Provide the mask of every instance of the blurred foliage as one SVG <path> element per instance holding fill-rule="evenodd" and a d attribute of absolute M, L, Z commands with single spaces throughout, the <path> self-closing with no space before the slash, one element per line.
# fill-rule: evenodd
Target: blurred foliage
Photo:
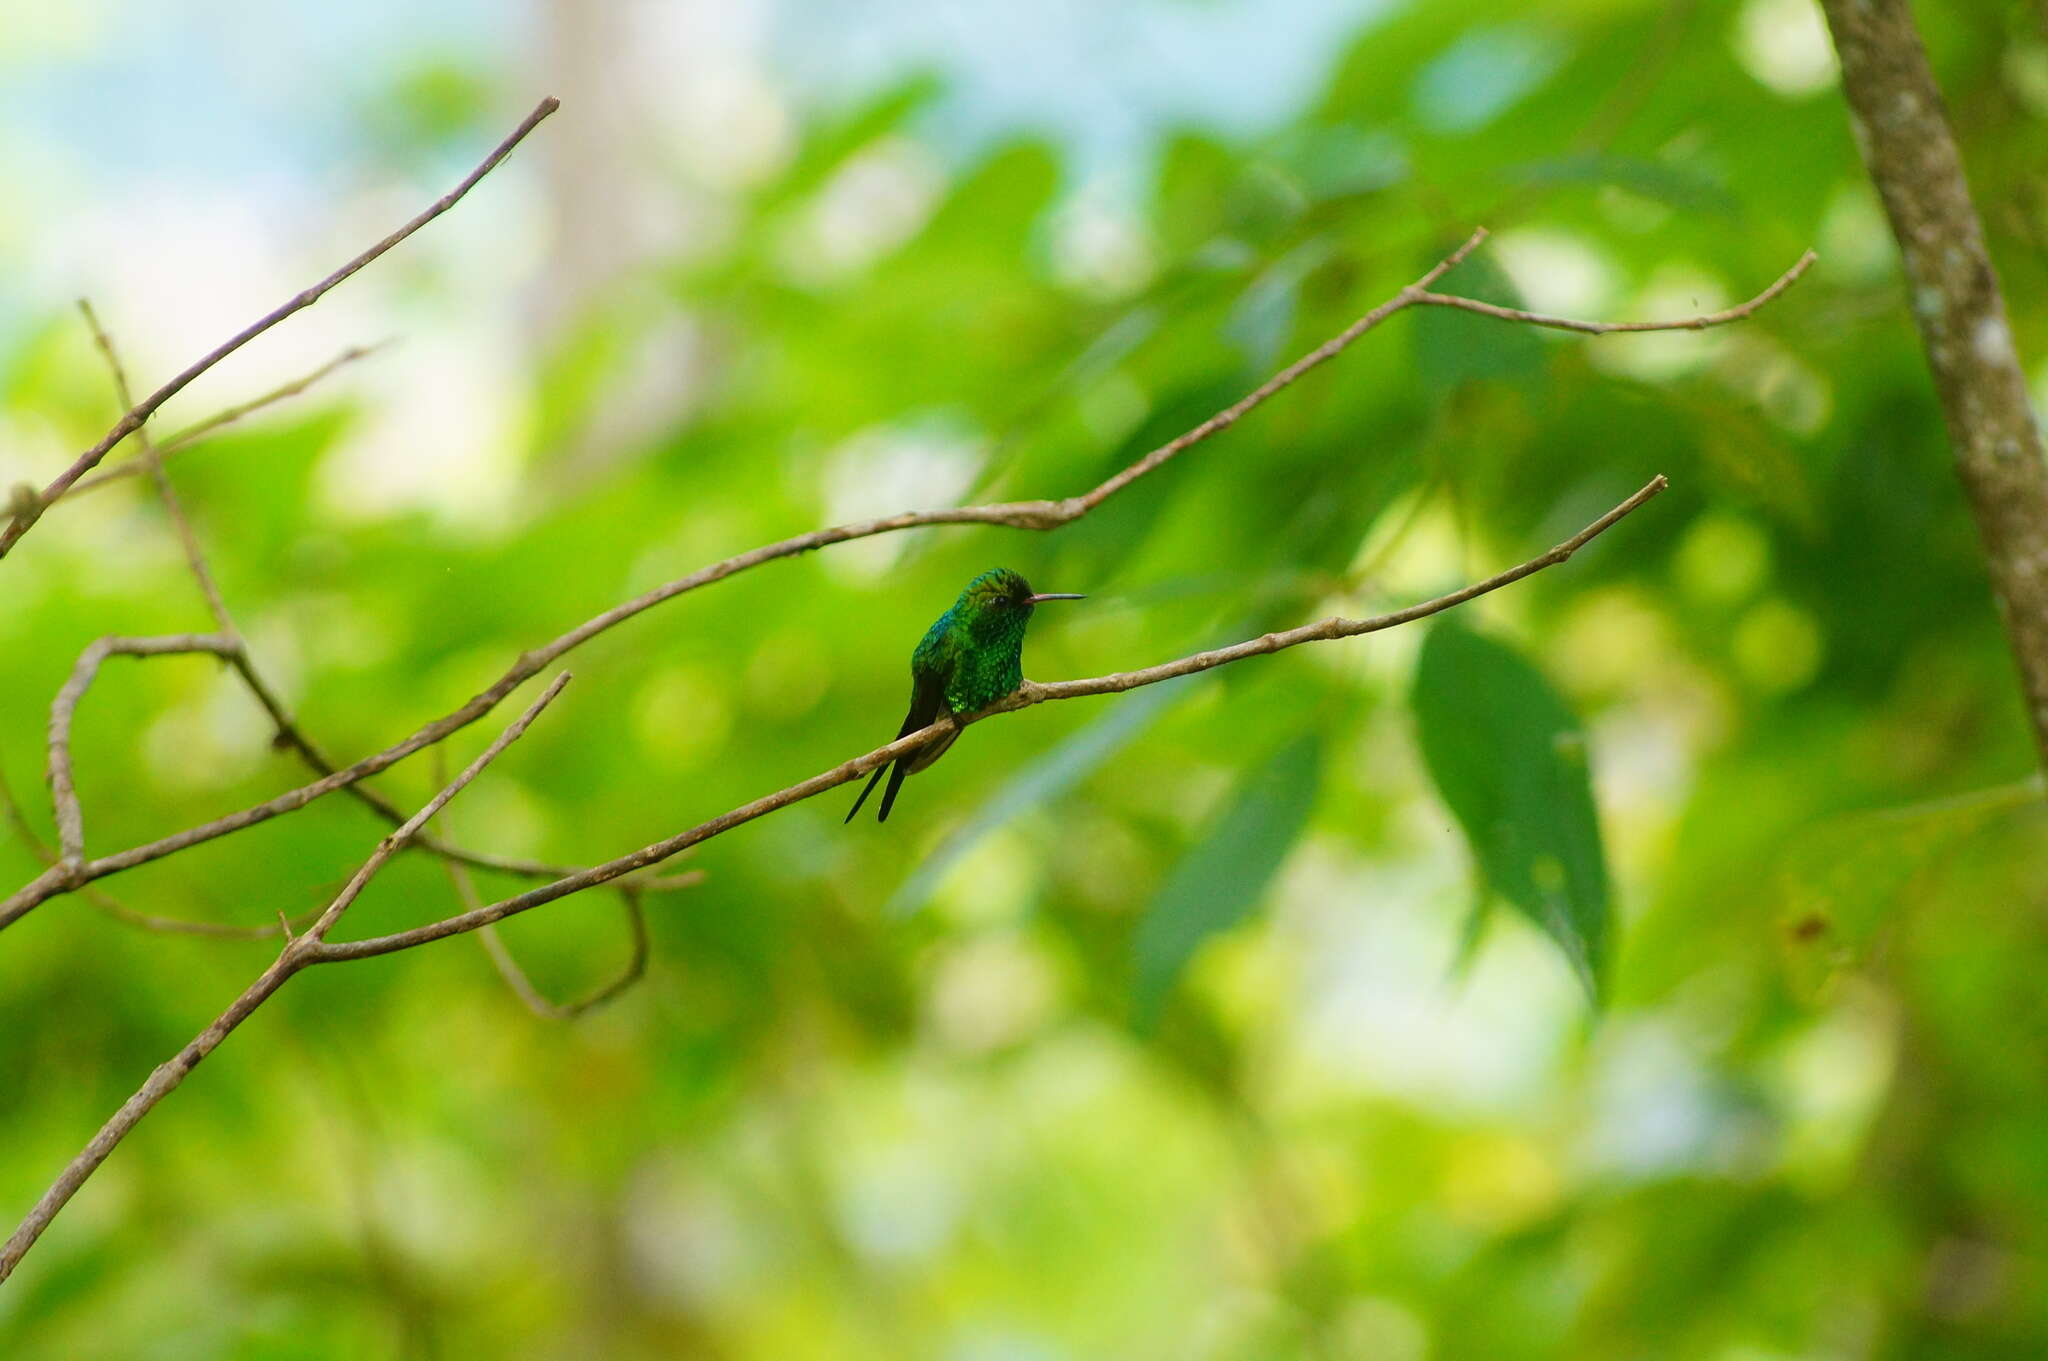
<path fill-rule="evenodd" d="M 1882 223 L 1801 2 L 1402 5 L 1357 35 L 1291 124 L 1268 135 L 1173 134 L 1128 213 L 1075 203 L 1058 150 L 1020 140 L 955 164 L 924 148 L 947 95 L 935 78 L 797 118 L 786 159 L 711 205 L 716 240 L 590 292 L 536 348 L 505 423 L 517 479 L 498 514 L 390 507 L 336 474 L 371 416 L 347 377 L 178 459 L 176 477 L 258 653 L 330 752 L 369 753 L 463 700 L 524 648 L 703 562 L 821 524 L 952 499 L 1074 493 L 1213 411 L 1392 292 L 1481 222 L 1495 241 L 1442 286 L 1590 316 L 1686 315 L 1747 297 L 1813 243 L 1821 265 L 1748 324 L 1703 334 L 1574 338 L 1449 314 L 1402 317 L 1241 426 L 1055 535 L 961 527 L 892 536 L 764 567 L 663 607 L 580 649 L 564 700 L 446 816 L 450 834 L 499 851 L 582 862 L 617 854 L 866 750 L 893 731 L 910 646 L 969 576 L 998 562 L 1090 601 L 1034 625 L 1026 671 L 1047 679 L 1134 667 L 1319 615 L 1405 604 L 1546 549 L 1660 471 L 1674 487 L 1575 559 L 1440 622 L 1251 662 L 1190 685 L 1046 707 L 977 727 L 875 827 L 820 798 L 711 843 L 702 887 L 649 902 L 655 956 L 643 983 L 572 1026 L 532 1018 L 463 939 L 295 980 L 119 1149 L 0 1295 L 0 1355 L 1134 1358 L 2034 1358 L 2048 1352 L 2048 826 L 2017 695 Z M 0 940 L 0 1207 L 20 1212 L 124 1096 L 262 967 L 266 947 L 138 933 L 67 897 Z M 35 791 L 48 701 L 92 637 L 201 627 L 171 530 L 140 479 L 54 512 L 0 569 L 0 760 L 14 789 Z M 76 747 L 93 850 L 129 846 L 300 781 L 221 668 L 185 659 L 111 665 L 85 704 Z M 1919 6 L 2006 284 L 2020 353 L 2048 357 L 2048 42 L 2032 5 Z M 105 882 L 135 908 L 248 924 L 319 902 L 380 834 L 361 807 L 340 798 Z M 0 361 L 0 415 L 80 448 L 111 418 L 104 376 L 69 313 L 41 318 Z M 515 83 L 432 52 L 397 64 L 365 154 L 443 164 Z M 1505 912 L 1455 970 L 1476 872 L 1535 913 L 1534 859 L 1489 837 L 1501 818 L 1559 858 L 1607 1000 L 1597 1018 L 1541 927 Z M 551 996 L 600 982 L 627 951 L 614 902 L 593 893 L 507 923 L 506 942 Z M 396 929 L 452 907 L 436 866 L 404 857 L 353 910 L 344 935 Z M 682 395 L 624 435 L 613 418 L 647 383 Z M 1582 731 L 1599 839 L 1566 762 L 1565 730 Z M 431 776 L 414 762 L 381 782 L 401 802 L 424 799 Z M 26 880 L 34 857 L 3 840 L 0 878 Z M 503 201 L 432 229 L 484 232 Z"/>

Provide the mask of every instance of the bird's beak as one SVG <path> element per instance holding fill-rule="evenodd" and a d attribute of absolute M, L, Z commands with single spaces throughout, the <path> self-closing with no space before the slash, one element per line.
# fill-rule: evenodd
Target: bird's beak
<path fill-rule="evenodd" d="M 1086 595 L 1069 593 L 1041 593 L 1028 596 L 1024 603 L 1032 605 L 1048 601 L 1075 600 L 1085 599 Z"/>

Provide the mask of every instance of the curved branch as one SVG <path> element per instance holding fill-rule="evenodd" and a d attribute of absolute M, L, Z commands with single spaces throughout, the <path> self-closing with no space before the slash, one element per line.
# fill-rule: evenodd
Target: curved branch
<path fill-rule="evenodd" d="M 581 998 L 567 1003 L 555 1003 L 542 994 L 514 957 L 494 925 L 480 928 L 477 936 L 501 980 L 535 1016 L 550 1020 L 572 1020 L 613 998 L 643 978 L 650 951 L 650 946 L 641 894 L 629 885 L 621 887 L 620 898 L 629 926 L 631 945 L 629 959 L 618 975 Z M 466 910 L 476 910 L 483 905 L 470 877 L 461 866 L 444 861 Z"/>
<path fill-rule="evenodd" d="M 693 828 L 555 882 L 443 920 L 396 933 L 351 942 L 322 944 L 311 958 L 320 963 L 365 958 L 411 948 L 482 927 L 659 862 L 732 829 L 856 779 L 960 726 L 1052 701 L 1124 692 L 1307 643 L 1354 637 L 1422 619 L 1511 584 L 1564 561 L 1668 486 L 1661 474 L 1584 529 L 1537 557 L 1453 592 L 1386 614 L 1355 620 L 1335 617 L 1139 670 L 1086 679 L 1047 683 L 1027 682 L 1007 698 L 980 712 L 957 720 L 949 717 L 773 794 L 763 796 Z"/>
<path fill-rule="evenodd" d="M 1213 417 L 1145 455 L 1086 493 L 1060 500 L 1016 501 L 906 513 L 817 530 L 762 546 L 712 564 L 621 603 L 518 658 L 500 678 L 456 710 L 425 725 L 392 747 L 266 802 L 81 866 L 82 883 L 154 860 L 283 814 L 392 766 L 484 716 L 523 683 L 581 644 L 661 603 L 765 563 L 799 555 L 834 544 L 912 528 L 949 524 L 989 524 L 1029 530 L 1050 530 L 1083 517 L 1123 488 L 1231 425 L 1400 311 L 1419 305 L 1464 305 L 1483 312 L 1492 305 L 1431 293 L 1428 287 L 1468 256 L 1489 235 L 1482 227 L 1455 251 L 1407 287 Z M 1637 329 L 1695 329 L 1741 319 L 1777 296 L 1799 278 L 1810 261 L 1805 257 L 1743 310 L 1664 322 L 1582 324 Z M 43 902 L 73 886 L 43 876 L 0 902 L 0 929 Z M 1505 318 L 1549 325 L 1566 320 L 1533 313 Z"/>
<path fill-rule="evenodd" d="M 31 515 L 15 514 L 0 531 L 0 559 L 4 557 L 44 510 L 67 492 L 82 476 L 91 471 L 116 444 L 142 426 L 163 403 L 233 352 L 292 315 L 308 307 L 454 205 L 517 146 L 538 124 L 559 107 L 559 102 L 551 97 L 542 100 L 520 125 L 477 166 L 459 184 L 405 224 L 315 284 L 309 286 L 201 357 L 127 412 L 94 446 L 84 452 L 39 494 Z"/>
<path fill-rule="evenodd" d="M 144 657 L 198 653 L 206 653 L 226 658 L 234 652 L 235 640 L 223 634 L 183 634 L 143 638 L 110 636 L 99 639 L 85 648 L 52 704 L 48 732 L 48 775 L 60 844 L 60 864 L 74 875 L 82 869 L 84 857 L 82 812 L 76 791 L 70 740 L 76 708 L 106 659 L 115 655 Z"/>
<path fill-rule="evenodd" d="M 244 647 L 241 635 L 227 611 L 221 592 L 210 570 L 192 525 L 162 465 L 162 456 L 146 425 L 137 427 L 135 435 L 141 452 L 135 466 L 147 470 L 176 532 L 190 570 L 220 633 L 234 642 L 239 652 Z M 131 410 L 134 405 L 126 371 L 110 336 L 106 332 L 89 300 L 79 299 L 78 306 L 95 342 L 107 365 L 116 396 L 122 408 Z"/>

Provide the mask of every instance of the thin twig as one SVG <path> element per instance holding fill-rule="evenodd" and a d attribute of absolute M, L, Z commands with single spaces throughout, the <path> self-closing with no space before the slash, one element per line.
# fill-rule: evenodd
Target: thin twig
<path fill-rule="evenodd" d="M 366 346 L 352 346 L 318 368 L 269 392 L 221 411 L 162 440 L 157 446 L 158 455 L 167 458 L 190 447 L 216 431 L 262 409 L 298 395 L 340 368 L 371 355 L 394 343 L 389 339 Z M 59 500 L 68 501 L 112 482 L 133 477 L 143 471 L 141 461 L 135 460 L 100 469 L 75 483 Z"/>
<path fill-rule="evenodd" d="M 262 803 L 81 866 L 81 883 L 146 863 L 289 812 L 390 767 L 481 718 L 525 682 L 576 647 L 659 604 L 763 564 L 852 540 L 923 526 L 976 523 L 1046 531 L 1081 518 L 1134 481 L 1231 425 L 1400 311 L 1416 305 L 1453 305 L 1428 288 L 1481 244 L 1488 235 L 1483 228 L 1421 278 L 1215 416 L 1152 451 L 1086 493 L 1061 500 L 1016 501 L 906 513 L 818 530 L 752 549 L 669 582 L 611 608 L 541 646 L 523 653 L 499 679 L 454 711 L 428 723 L 397 744 L 313 782 Z M 1781 294 L 1811 262 L 1806 256 L 1748 305 L 1704 318 L 1613 324 L 1638 329 L 1684 330 L 1737 320 Z M 0 901 L 0 930 L 71 885 L 44 876 Z M 1558 324 L 1567 319 L 1527 314 L 1533 324 Z"/>
<path fill-rule="evenodd" d="M 140 450 L 139 464 L 149 473 L 165 510 L 175 529 L 189 568 L 220 633 L 234 643 L 239 656 L 244 648 L 241 634 L 229 614 L 192 525 L 162 465 L 162 457 L 144 423 L 134 431 Z M 125 369 L 112 340 L 100 322 L 89 300 L 79 299 L 78 307 L 108 367 L 115 393 L 123 410 L 133 408 L 134 403 Z"/>
<path fill-rule="evenodd" d="M 547 116 L 560 106 L 552 96 L 541 101 L 522 123 L 456 186 L 404 225 L 314 285 L 304 289 L 187 367 L 126 413 L 94 446 L 84 452 L 39 494 L 36 514 L 64 495 L 79 479 L 92 470 L 116 444 L 140 427 L 162 404 L 228 355 L 298 311 L 303 310 L 453 206 Z M 37 518 L 15 514 L 0 531 L 0 557 L 4 557 Z"/>
<path fill-rule="evenodd" d="M 1791 287 L 1818 259 L 1810 248 L 1781 276 L 1760 293 L 1745 302 L 1717 312 L 1664 321 L 1610 322 L 1587 321 L 1506 307 L 1467 298 L 1424 291 L 1414 294 L 1411 300 L 1414 305 L 1454 308 L 1504 320 L 1591 335 L 1708 329 L 1747 318 Z"/>
<path fill-rule="evenodd" d="M 1016 692 L 977 714 L 939 721 L 785 789 L 757 799 L 688 830 L 560 880 L 435 923 L 369 939 L 320 946 L 314 957 L 321 963 L 383 955 L 471 931 L 657 863 L 741 825 L 859 778 L 959 726 L 1052 701 L 1124 692 L 1312 642 L 1354 637 L 1425 618 L 1564 562 L 1585 545 L 1667 487 L 1666 479 L 1660 475 L 1580 532 L 1537 557 L 1461 589 L 1391 613 L 1355 620 L 1335 617 L 1147 668 L 1087 679 L 1049 683 L 1025 682 Z"/>
<path fill-rule="evenodd" d="M 1062 504 L 1060 524 L 1085 514 L 1131 483 L 1162 466 L 1189 447 L 1223 431 L 1306 374 L 1334 358 L 1387 319 L 1415 303 L 1431 285 L 1462 262 L 1487 239 L 1489 232 L 1483 227 L 1475 230 L 1462 245 L 1385 303 L 1380 304 L 1333 337 L 1284 368 L 1240 400 L 1190 430 L 1155 449 L 1087 493 Z"/>
<path fill-rule="evenodd" d="M 565 671 L 453 781 L 395 831 L 385 837 L 306 933 L 289 938 L 277 958 L 239 997 L 178 1054 L 155 1069 L 145 1083 L 120 1108 L 63 1171 L 0 1250 L 0 1282 L 4 1282 L 50 1222 L 137 1123 L 166 1096 L 241 1023 L 307 964 L 317 959 L 324 937 L 381 867 L 417 833 L 418 829 L 523 733 L 566 684 L 570 676 Z"/>

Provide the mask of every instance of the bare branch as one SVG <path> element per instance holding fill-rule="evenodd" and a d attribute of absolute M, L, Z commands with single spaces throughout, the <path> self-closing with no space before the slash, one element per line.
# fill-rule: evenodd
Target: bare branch
<path fill-rule="evenodd" d="M 1182 451 L 1226 429 L 1309 372 L 1336 357 L 1366 333 L 1414 303 L 1435 282 L 1466 259 L 1490 234 L 1483 226 L 1475 230 L 1462 245 L 1409 286 L 1279 372 L 1237 402 L 1182 435 L 1161 445 L 1084 495 L 1061 505 L 1059 523 L 1078 518 L 1133 482 L 1167 463 Z"/>
<path fill-rule="evenodd" d="M 1453 308 L 1509 321 L 1591 335 L 1706 329 L 1742 320 L 1764 307 L 1793 285 L 1818 260 L 1815 252 L 1809 249 L 1769 287 L 1742 304 L 1716 312 L 1663 321 L 1607 322 L 1587 321 L 1506 307 L 1462 297 L 1421 291 L 1412 297 L 1413 304 Z"/>
<path fill-rule="evenodd" d="M 657 605 L 765 563 L 800 555 L 834 544 L 912 528 L 946 524 L 990 524 L 1030 530 L 1050 530 L 1083 517 L 1115 493 L 1199 443 L 1224 430 L 1398 312 L 1417 305 L 1453 305 L 1428 288 L 1477 248 L 1488 235 L 1482 228 L 1455 251 L 1406 288 L 1224 410 L 1180 436 L 1156 448 L 1088 492 L 1059 501 L 1016 501 L 906 513 L 822 529 L 769 544 L 709 565 L 617 605 L 539 647 L 522 654 L 500 678 L 456 710 L 425 725 L 394 746 L 266 802 L 81 866 L 80 883 L 149 862 L 297 809 L 392 766 L 484 716 L 523 683 L 578 646 Z M 75 886 L 44 876 L 0 902 L 0 929 L 43 902 Z M 1629 325 L 1659 329 L 1686 329 L 1740 319 L 1734 315 L 1710 314 L 1703 318 Z M 1751 312 L 1780 294 L 1805 271 L 1803 260 L 1748 307 Z"/>
<path fill-rule="evenodd" d="M 70 736 L 77 706 L 106 658 L 114 655 L 154 656 L 204 652 L 219 656 L 235 668 L 280 726 L 280 732 L 312 760 L 325 761 L 293 725 L 250 666 L 240 639 L 217 634 L 187 634 L 148 638 L 105 637 L 86 647 L 53 704 L 49 730 L 49 779 L 63 850 L 59 860 L 0 904 L 0 928 L 4 928 L 50 898 L 86 885 L 103 875 L 97 869 L 107 861 L 84 861 L 82 819 L 70 754 Z M 406 840 L 449 858 L 526 877 L 557 877 L 574 871 L 540 862 L 468 851 L 421 833 Z M 688 875 L 642 884 L 652 892 L 687 886 Z M 362 789 L 358 797 L 382 813 L 393 806 L 373 791 Z M 192 934 L 229 934 L 235 928 L 203 929 L 194 924 Z M 332 776 L 320 783 L 343 788 Z"/>
<path fill-rule="evenodd" d="M 387 935 L 351 942 L 322 944 L 312 957 L 322 963 L 386 954 L 474 930 L 657 863 L 741 825 L 851 781 L 926 744 L 953 728 L 1051 701 L 1123 692 L 1312 642 L 1354 637 L 1426 618 L 1561 563 L 1669 485 L 1661 475 L 1575 535 L 1535 558 L 1461 589 L 1391 613 L 1355 620 L 1335 617 L 1148 668 L 1087 679 L 1048 683 L 1029 682 L 985 711 L 959 719 L 946 718 L 778 792 L 757 799 L 688 830 L 560 880 L 438 922 Z"/>
<path fill-rule="evenodd" d="M 4 1282 L 58 1213 L 126 1135 L 244 1020 L 317 955 L 323 934 L 333 926 L 374 875 L 437 812 L 527 728 L 570 679 L 564 672 L 449 785 L 397 830 L 385 837 L 305 935 L 291 936 L 275 961 L 220 1015 L 174 1057 L 157 1067 L 139 1090 L 130 1097 L 68 1165 L 0 1250 L 0 1282 Z"/>
<path fill-rule="evenodd" d="M 560 105 L 552 96 L 541 101 L 520 125 L 456 186 L 404 225 L 314 285 L 304 289 L 187 367 L 126 413 L 94 446 L 83 453 L 39 494 L 38 513 L 64 495 L 81 477 L 92 470 L 116 444 L 140 427 L 162 404 L 228 355 L 298 311 L 303 310 L 453 206 L 543 120 Z M 0 557 L 4 557 L 35 520 L 16 513 L 0 531 Z"/>
<path fill-rule="evenodd" d="M 262 409 L 298 395 L 340 368 L 371 355 L 393 343 L 389 339 L 366 346 L 352 346 L 318 368 L 267 393 L 223 410 L 164 439 L 156 448 L 160 456 L 167 458 L 190 447 L 216 431 Z M 75 483 L 61 499 L 67 501 L 112 482 L 132 477 L 144 470 L 138 460 L 103 468 Z"/>
<path fill-rule="evenodd" d="M 256 670 L 245 640 L 238 638 L 238 652 L 228 660 L 270 718 L 276 732 L 276 740 L 296 752 L 307 766 L 323 777 L 334 776 L 337 768 L 284 707 L 283 701 Z M 530 878 L 552 878 L 566 872 L 562 866 L 524 858 L 504 856 L 468 849 L 422 830 L 411 843 L 436 854 L 472 866 Z M 406 815 L 391 801 L 366 783 L 352 782 L 343 786 L 347 793 L 395 825 L 403 822 Z"/>

